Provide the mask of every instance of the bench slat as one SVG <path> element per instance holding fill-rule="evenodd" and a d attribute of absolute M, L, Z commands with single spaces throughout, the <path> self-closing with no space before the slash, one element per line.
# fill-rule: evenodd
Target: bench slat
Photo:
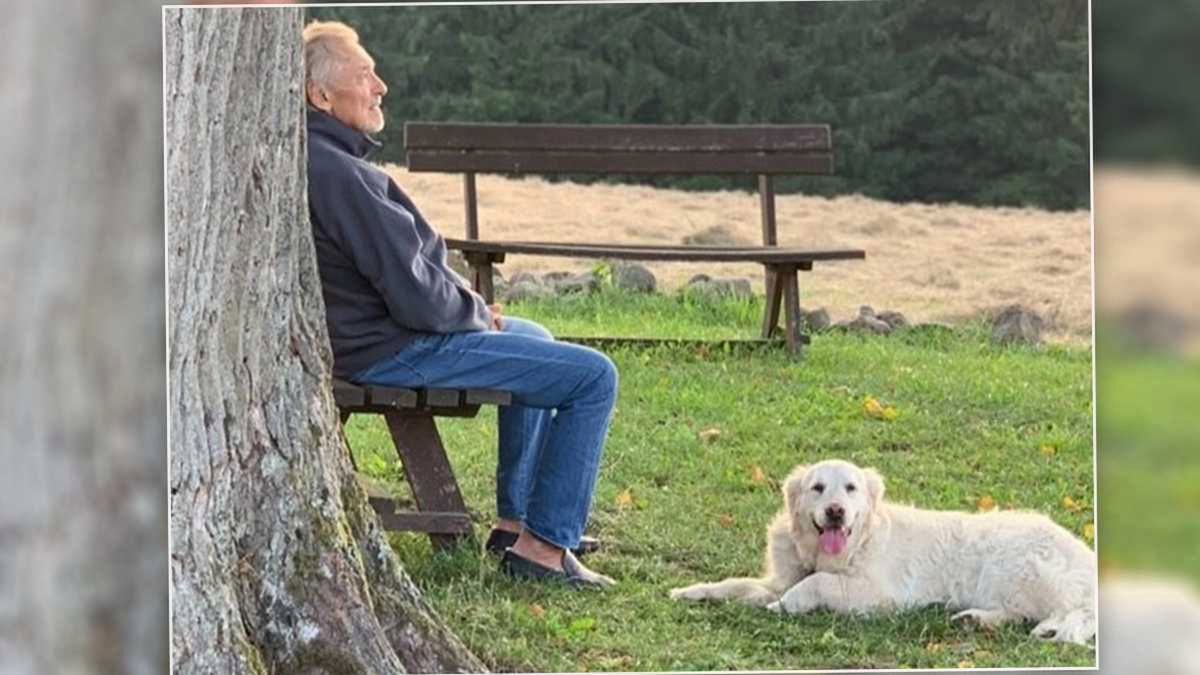
<path fill-rule="evenodd" d="M 512 401 L 512 392 L 492 390 L 466 390 L 464 398 L 467 405 L 510 405 Z"/>
<path fill-rule="evenodd" d="M 631 246 L 579 245 L 551 242 L 511 242 L 446 239 L 448 248 L 464 251 L 552 256 L 657 261 L 753 262 L 760 263 L 795 263 L 819 261 L 865 259 L 865 251 L 860 249 L 817 250 L 777 247 L 725 247 Z"/>
<path fill-rule="evenodd" d="M 444 408 L 459 407 L 462 403 L 462 391 L 453 389 L 442 389 L 433 388 L 422 391 L 423 404 L 431 407 Z"/>
<path fill-rule="evenodd" d="M 366 402 L 366 395 L 364 389 L 346 381 L 335 378 L 333 381 L 333 390 L 335 401 L 338 407 L 363 406 Z"/>
<path fill-rule="evenodd" d="M 418 512 L 406 511 L 404 512 L 379 512 L 379 518 L 382 526 L 385 530 L 394 531 L 415 531 L 433 534 L 454 535 L 468 535 L 472 530 L 472 525 L 470 517 L 464 513 L 437 511 L 424 511 Z"/>
<path fill-rule="evenodd" d="M 434 172 L 535 173 L 539 174 L 564 173 L 695 174 L 832 174 L 834 170 L 833 156 L 829 153 L 797 154 L 754 152 L 671 152 L 659 154 L 620 151 L 616 152 L 573 152 L 541 151 L 534 153 L 505 150 L 482 150 L 478 151 L 409 149 L 407 156 L 408 170 L 415 172 Z"/>
<path fill-rule="evenodd" d="M 403 388 L 395 388 L 376 385 L 370 385 L 366 387 L 368 402 L 372 405 L 399 408 L 415 408 L 418 404 L 418 394 L 415 390 Z"/>
<path fill-rule="evenodd" d="M 477 149 L 481 150 L 564 151 L 719 152 L 828 152 L 832 150 L 831 126 L 823 124 L 788 125 L 596 125 L 562 124 L 447 123 L 410 122 L 405 124 L 405 146 L 408 150 L 429 149 Z"/>

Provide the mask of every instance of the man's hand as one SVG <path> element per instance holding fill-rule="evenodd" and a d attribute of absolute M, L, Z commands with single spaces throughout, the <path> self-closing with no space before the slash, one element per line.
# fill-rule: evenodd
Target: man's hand
<path fill-rule="evenodd" d="M 502 330 L 502 305 L 497 303 L 488 305 L 488 308 L 491 313 L 492 319 L 491 329 L 499 331 Z"/>

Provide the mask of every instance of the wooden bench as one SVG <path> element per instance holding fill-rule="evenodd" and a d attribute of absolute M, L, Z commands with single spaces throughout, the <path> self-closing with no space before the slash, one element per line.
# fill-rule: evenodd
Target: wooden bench
<path fill-rule="evenodd" d="M 371 494 L 369 498 L 385 529 L 425 532 L 429 534 L 435 548 L 445 548 L 472 534 L 472 523 L 451 467 L 434 418 L 438 416 L 474 417 L 482 405 L 508 405 L 512 401 L 510 392 L 491 390 L 428 389 L 407 389 L 369 385 L 361 386 L 335 379 L 333 383 L 333 392 L 343 426 L 352 414 L 381 415 L 385 419 L 396 451 L 402 463 L 418 510 L 397 510 L 396 500 L 388 495 Z"/>
<path fill-rule="evenodd" d="M 407 122 L 404 129 L 408 171 L 418 172 L 463 172 L 467 238 L 447 240 L 448 247 L 461 251 L 470 266 L 473 286 L 490 302 L 495 301 L 491 267 L 513 254 L 656 261 L 723 262 L 753 262 L 763 264 L 767 299 L 761 335 L 768 339 L 776 332 L 782 306 L 787 347 L 796 353 L 807 340 L 800 332 L 798 271 L 810 271 L 816 262 L 863 259 L 866 252 L 856 249 L 818 250 L 777 246 L 774 177 L 783 174 L 833 174 L 832 134 L 828 125 L 693 126 L 621 125 L 481 124 Z M 681 174 L 757 174 L 762 222 L 763 245 L 726 247 L 594 244 L 526 241 L 480 241 L 475 173 L 541 174 L 564 173 Z"/>

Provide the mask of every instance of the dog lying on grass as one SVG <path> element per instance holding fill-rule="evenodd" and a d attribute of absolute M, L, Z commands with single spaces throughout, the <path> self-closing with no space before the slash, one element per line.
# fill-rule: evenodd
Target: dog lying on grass
<path fill-rule="evenodd" d="M 1011 511 L 976 514 L 925 510 L 884 501 L 884 480 L 877 471 L 839 460 L 795 467 L 782 485 L 785 507 L 768 527 L 765 572 L 761 578 L 734 578 L 673 589 L 670 597 L 683 600 L 730 599 L 796 615 L 822 607 L 835 611 L 865 613 L 912 608 L 939 603 L 959 612 L 951 619 L 993 627 L 1016 621 L 1034 621 L 1033 637 L 1086 644 L 1096 633 L 1095 590 L 1097 567 L 1095 553 L 1083 542 L 1042 514 Z"/>

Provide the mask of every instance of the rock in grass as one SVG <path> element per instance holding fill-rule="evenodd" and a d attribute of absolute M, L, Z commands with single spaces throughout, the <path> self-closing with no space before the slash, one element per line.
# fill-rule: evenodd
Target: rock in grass
<path fill-rule="evenodd" d="M 560 295 L 580 293 L 590 293 L 599 289 L 601 285 L 601 278 L 594 272 L 589 271 L 579 274 L 571 275 L 554 282 L 554 291 Z"/>
<path fill-rule="evenodd" d="M 814 332 L 826 330 L 830 327 L 831 323 L 830 317 L 828 311 L 824 308 L 817 308 L 819 309 L 803 312 L 803 324 L 806 330 Z"/>
<path fill-rule="evenodd" d="M 553 289 L 530 275 L 529 277 L 510 283 L 503 295 L 507 302 L 534 301 L 550 298 L 555 294 Z"/>
<path fill-rule="evenodd" d="M 992 321 L 992 341 L 1003 345 L 1016 344 L 1036 345 L 1041 343 L 1041 333 L 1044 326 L 1044 321 L 1037 313 L 1018 304 L 1014 304 L 1004 308 Z"/>
<path fill-rule="evenodd" d="M 879 319 L 872 308 L 864 305 L 860 309 L 859 316 L 852 320 L 840 322 L 836 325 L 848 331 L 866 334 L 888 335 L 893 328 L 887 323 Z"/>
<path fill-rule="evenodd" d="M 686 293 L 712 297 L 726 297 L 738 299 L 749 299 L 753 297 L 753 293 L 749 280 L 744 278 L 713 278 L 703 274 L 699 274 L 692 277 L 682 290 Z"/>
<path fill-rule="evenodd" d="M 519 271 L 514 273 L 509 282 L 514 285 L 519 283 L 530 282 L 541 285 L 542 283 L 541 279 L 535 274 L 525 271 Z"/>
<path fill-rule="evenodd" d="M 893 330 L 909 326 L 906 318 L 903 314 L 897 311 L 892 311 L 888 310 L 877 314 L 875 318 L 886 323 Z"/>
<path fill-rule="evenodd" d="M 573 276 L 572 272 L 562 271 L 552 271 L 543 274 L 542 278 L 542 282 L 551 286 L 555 286 L 561 282 Z"/>
<path fill-rule="evenodd" d="M 612 265 L 612 280 L 615 287 L 622 290 L 644 293 L 654 293 L 657 287 L 656 276 L 647 268 L 641 264 L 623 262 Z"/>

